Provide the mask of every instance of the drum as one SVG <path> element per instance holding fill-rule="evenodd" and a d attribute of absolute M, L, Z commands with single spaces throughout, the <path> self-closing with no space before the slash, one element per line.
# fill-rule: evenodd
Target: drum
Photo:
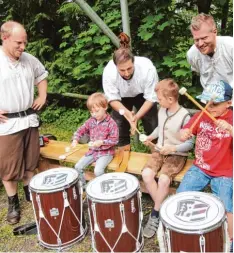
<path fill-rule="evenodd" d="M 82 195 L 83 195 L 81 182 L 78 181 L 78 172 L 71 168 L 60 167 L 62 168 L 51 169 L 35 175 L 31 180 L 29 185 L 34 212 L 37 225 L 39 243 L 47 248 L 56 249 L 62 249 L 71 245 L 84 237 L 87 231 L 87 227 L 83 215 Z"/>
<path fill-rule="evenodd" d="M 160 217 L 161 223 L 158 232 L 158 239 L 160 247 L 160 252 L 226 252 L 227 249 L 225 244 L 227 236 L 227 225 L 224 206 L 218 198 L 211 194 L 199 192 L 182 192 L 174 195 L 166 199 L 163 203 L 160 210 Z"/>
<path fill-rule="evenodd" d="M 142 226 L 141 228 L 143 214 L 142 216 L 141 193 L 139 190 L 139 183 L 136 177 L 126 173 L 115 172 L 102 175 L 89 182 L 86 189 L 89 211 L 90 223 L 92 239 L 92 247 L 95 252 L 139 252 L 143 246 Z"/>

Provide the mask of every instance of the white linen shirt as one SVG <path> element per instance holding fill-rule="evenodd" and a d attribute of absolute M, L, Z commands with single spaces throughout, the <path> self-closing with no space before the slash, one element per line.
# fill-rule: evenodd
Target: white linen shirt
<path fill-rule="evenodd" d="M 155 86 L 158 82 L 158 75 L 155 67 L 151 61 L 148 58 L 136 56 L 134 58 L 134 72 L 133 76 L 130 80 L 126 80 L 121 77 L 113 60 L 109 61 L 103 72 L 103 89 L 106 96 L 107 96 L 108 102 L 116 100 L 122 101 L 121 100 L 122 97 L 134 97 L 142 93 L 145 100 L 152 102 L 157 102 L 156 94 L 154 90 Z"/>
<path fill-rule="evenodd" d="M 194 44 L 187 53 L 187 58 L 188 62 L 191 66 L 192 70 L 200 74 L 200 82 L 204 89 L 211 84 L 218 83 L 216 82 L 222 80 L 228 83 L 233 87 L 233 47 L 234 41 L 233 37 L 225 36 L 216 36 L 216 47 L 214 55 L 211 57 L 207 55 L 203 55 L 197 48 Z"/>
<path fill-rule="evenodd" d="M 9 58 L 0 47 L 0 110 L 6 111 L 9 113 L 24 111 L 31 107 L 33 103 L 34 97 L 34 86 L 38 84 L 48 76 L 48 72 L 47 72 L 42 64 L 38 59 L 31 55 L 25 52 L 22 54 L 18 62 L 11 62 Z M 8 119 L 5 123 L 0 123 L 0 135 L 7 135 L 15 133 L 27 128 L 32 127 L 37 127 L 39 124 L 38 118 L 36 114 L 32 114 L 26 117 L 16 118 L 12 118 Z"/>

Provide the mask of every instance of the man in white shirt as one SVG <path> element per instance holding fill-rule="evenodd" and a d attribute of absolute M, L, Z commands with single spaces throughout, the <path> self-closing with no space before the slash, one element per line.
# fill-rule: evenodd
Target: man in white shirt
<path fill-rule="evenodd" d="M 122 33 L 120 37 L 120 48 L 115 51 L 113 56 L 113 60 L 109 61 L 103 72 L 103 88 L 108 101 L 113 109 L 112 116 L 117 123 L 119 130 L 119 146 L 125 146 L 130 144 L 130 138 L 129 134 L 130 126 L 134 129 L 136 127 L 138 119 L 142 119 L 142 121 L 146 134 L 150 134 L 156 128 L 158 123 L 157 118 L 157 113 L 156 96 L 154 90 L 155 86 L 158 82 L 158 77 L 156 69 L 152 62 L 148 58 L 135 56 L 134 57 L 129 47 L 129 38 L 126 34 Z M 134 115 L 132 112 L 134 105 L 138 112 Z M 120 114 L 120 110 L 124 111 L 124 116 Z M 126 116 L 127 120 L 123 117 Z"/>
<path fill-rule="evenodd" d="M 8 21 L 1 26 L 1 35 L 2 45 L 0 48 L 0 144 L 0 175 L 8 197 L 8 209 L 7 220 L 11 225 L 20 221 L 20 209 L 17 191 L 18 181 L 23 180 L 25 195 L 28 202 L 30 198 L 28 187 L 29 182 L 33 175 L 38 164 L 40 151 L 39 140 L 39 134 L 38 129 L 39 123 L 36 111 L 42 108 L 46 101 L 47 91 L 47 83 L 46 79 L 48 74 L 44 67 L 38 59 L 31 55 L 24 52 L 27 42 L 27 35 L 23 25 L 13 21 Z M 38 96 L 34 101 L 34 87 L 36 86 L 38 90 Z"/>
<path fill-rule="evenodd" d="M 215 22 L 212 16 L 202 13 L 192 18 L 190 29 L 194 40 L 194 44 L 187 53 L 187 59 L 190 65 L 192 70 L 196 72 L 200 75 L 200 81 L 204 90 L 208 85 L 217 83 L 222 80 L 227 83 L 229 83 L 233 88 L 233 47 L 234 41 L 233 37 L 225 36 L 217 36 L 217 30 Z"/>

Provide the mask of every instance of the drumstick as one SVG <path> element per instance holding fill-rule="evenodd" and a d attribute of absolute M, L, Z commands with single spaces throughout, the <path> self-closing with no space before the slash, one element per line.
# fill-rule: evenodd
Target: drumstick
<path fill-rule="evenodd" d="M 201 111 L 199 115 L 190 127 L 189 129 L 191 133 L 193 129 L 197 124 L 200 119 L 204 113 L 204 111 Z M 204 109 L 207 109 L 210 104 L 211 104 L 212 100 L 212 98 L 206 105 Z"/>
<path fill-rule="evenodd" d="M 68 153 L 66 153 L 62 155 L 59 156 L 59 160 L 64 160 L 69 156 L 83 148 L 84 147 L 80 147 L 78 148 L 77 148 Z"/>
<path fill-rule="evenodd" d="M 207 114 L 207 116 L 215 122 L 218 121 L 203 107 L 191 96 L 187 93 L 187 89 L 183 87 L 179 90 L 179 93 L 182 95 L 188 96 L 186 97 L 189 99 L 198 107 L 205 113 Z"/>
<path fill-rule="evenodd" d="M 144 143 L 147 139 L 147 136 L 144 134 L 140 134 L 139 139 L 140 141 Z M 146 142 L 148 143 L 152 146 L 155 147 L 155 144 L 153 142 L 149 141 Z"/>

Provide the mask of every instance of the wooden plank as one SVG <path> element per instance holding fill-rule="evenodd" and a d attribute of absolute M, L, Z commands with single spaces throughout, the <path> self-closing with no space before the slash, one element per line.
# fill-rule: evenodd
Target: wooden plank
<path fill-rule="evenodd" d="M 59 160 L 59 156 L 65 154 L 65 148 L 71 145 L 67 142 L 66 142 L 50 140 L 49 144 L 47 144 L 43 147 L 41 147 L 40 152 L 42 157 L 51 159 L 55 160 Z M 67 157 L 64 161 L 73 163 L 75 164 L 81 157 L 85 155 L 85 154 L 88 150 L 88 145 L 86 144 L 78 144 L 77 147 L 81 149 L 79 151 L 74 153 Z M 116 150 L 116 153 L 113 159 L 109 165 L 108 164 L 108 169 L 112 170 L 116 170 L 119 166 L 120 162 L 121 162 L 118 157 L 118 150 Z"/>
<path fill-rule="evenodd" d="M 125 171 L 129 173 L 137 175 L 141 175 L 142 169 L 143 169 L 151 154 L 136 152 L 121 151 L 121 149 L 116 149 L 114 158 L 108 166 L 107 169 L 117 171 Z M 65 153 L 65 147 L 71 145 L 67 142 L 56 141 L 50 140 L 50 143 L 44 147 L 41 148 L 41 157 L 47 161 L 43 161 L 45 162 L 40 161 L 39 170 L 42 171 L 48 168 L 52 168 L 59 167 L 59 156 Z M 77 148 L 81 148 L 79 151 L 72 154 L 66 158 L 65 162 L 69 162 L 75 164 L 88 150 L 88 144 L 78 144 Z M 175 177 L 173 181 L 180 182 L 182 181 L 184 175 L 188 169 L 192 166 L 193 160 L 188 159 L 185 166 L 181 172 Z M 158 175 L 160 175 L 160 171 Z M 121 166 L 122 163 L 122 168 Z"/>

